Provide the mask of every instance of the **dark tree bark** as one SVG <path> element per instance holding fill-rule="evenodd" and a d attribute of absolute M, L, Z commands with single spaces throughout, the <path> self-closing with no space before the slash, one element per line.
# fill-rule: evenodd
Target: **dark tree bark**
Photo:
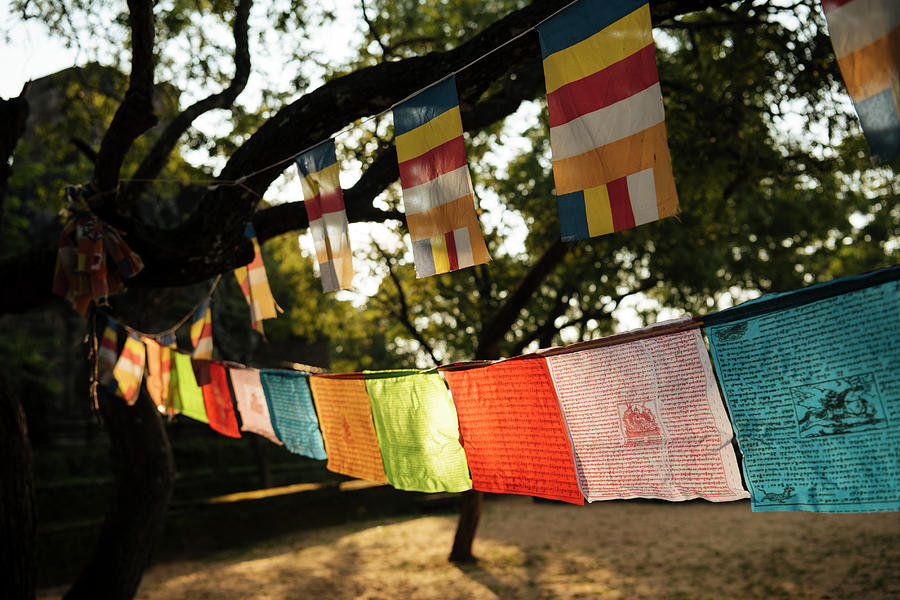
<path fill-rule="evenodd" d="M 9 162 L 20 137 L 24 134 L 29 108 L 25 95 L 28 85 L 26 85 L 19 97 L 10 99 L 0 99 L 0 124 L 3 124 L 3 128 L 0 132 L 0 215 L 2 215 L 4 203 L 8 188 L 8 181 L 12 171 Z"/>
<path fill-rule="evenodd" d="M 129 407 L 121 398 L 101 390 L 99 404 L 110 439 L 110 449 L 114 478 L 114 487 L 111 505 L 96 546 L 85 567 L 65 597 L 66 600 L 94 599 L 101 598 L 114 600 L 134 598 L 158 532 L 163 522 L 174 483 L 174 469 L 172 453 L 163 422 L 153 402 L 144 391 L 140 394 L 135 405 Z"/>
<path fill-rule="evenodd" d="M 35 597 L 36 548 L 35 543 L 35 511 L 31 452 L 25 415 L 20 400 L 8 387 L 4 373 L 0 370 L 0 458 L 0 543 L 0 586 L 6 598 L 27 600 Z"/>

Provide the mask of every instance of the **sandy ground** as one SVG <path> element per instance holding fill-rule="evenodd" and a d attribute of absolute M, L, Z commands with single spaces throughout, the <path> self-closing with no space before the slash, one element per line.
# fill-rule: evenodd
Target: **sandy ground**
<path fill-rule="evenodd" d="M 292 534 L 236 552 L 221 553 L 201 561 L 185 561 L 156 565 L 148 570 L 137 597 L 143 600 L 256 599 L 314 598 L 319 599 L 568 598 L 805 598 L 825 599 L 900 598 L 900 514 L 835 515 L 804 513 L 751 513 L 748 503 L 707 504 L 699 503 L 604 502 L 583 507 L 532 502 L 529 498 L 503 497 L 486 504 L 474 550 L 481 560 L 473 566 L 456 567 L 446 561 L 456 524 L 454 515 L 371 521 Z"/>

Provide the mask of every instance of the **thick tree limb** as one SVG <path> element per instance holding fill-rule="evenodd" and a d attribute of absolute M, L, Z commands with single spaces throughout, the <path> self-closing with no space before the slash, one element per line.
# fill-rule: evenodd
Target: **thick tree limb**
<path fill-rule="evenodd" d="M 211 110 L 229 108 L 246 86 L 251 70 L 251 60 L 248 43 L 248 21 L 252 0 L 241 0 L 238 5 L 234 19 L 233 32 L 235 43 L 234 61 L 235 65 L 235 73 L 229 85 L 223 90 L 198 101 L 184 110 L 166 127 L 131 177 L 136 180 L 125 185 L 120 195 L 120 203 L 130 206 L 148 185 L 147 181 L 157 177 L 164 167 L 179 140 L 197 118 Z"/>
<path fill-rule="evenodd" d="M 0 99 L 0 123 L 4 124 L 0 134 L 0 215 L 2 215 L 4 202 L 8 189 L 8 181 L 11 174 L 11 168 L 8 161 L 12 156 L 19 139 L 24 133 L 29 110 L 29 106 L 25 96 L 28 87 L 27 83 L 18 97 L 9 99 Z"/>
<path fill-rule="evenodd" d="M 124 98 L 103 138 L 98 154 L 94 173 L 93 186 L 100 193 L 90 201 L 93 210 L 111 222 L 120 222 L 114 209 L 120 171 L 125 155 L 137 137 L 156 124 L 157 119 L 153 113 L 152 101 L 154 74 L 154 21 L 152 0 L 128 0 L 130 18 L 132 55 L 129 85 Z"/>

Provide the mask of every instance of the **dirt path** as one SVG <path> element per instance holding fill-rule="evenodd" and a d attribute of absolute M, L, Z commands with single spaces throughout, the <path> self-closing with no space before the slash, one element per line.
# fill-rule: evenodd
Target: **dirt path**
<path fill-rule="evenodd" d="M 900 598 L 900 514 L 836 515 L 801 513 L 752 513 L 747 503 L 712 504 L 698 503 L 605 502 L 583 507 L 532 502 L 529 498 L 506 497 L 487 503 L 475 549 L 481 561 L 472 567 L 457 568 L 446 561 L 455 525 L 455 516 L 434 516 L 360 523 L 291 535 L 235 553 L 221 554 L 206 560 L 157 565 L 148 571 L 138 596 L 141 600 L 256 599 L 314 598 L 319 599 L 568 598 L 810 598 Z"/>

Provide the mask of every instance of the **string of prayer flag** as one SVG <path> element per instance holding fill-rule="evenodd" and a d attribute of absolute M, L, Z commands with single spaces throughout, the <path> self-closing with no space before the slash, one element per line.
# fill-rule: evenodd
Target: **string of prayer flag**
<path fill-rule="evenodd" d="M 393 487 L 405 490 L 427 492 L 461 492 L 472 488 L 472 481 L 469 475 L 465 452 L 459 442 L 459 426 L 456 414 L 445 383 L 437 372 L 400 371 L 381 371 L 377 372 L 365 372 L 365 383 L 372 405 L 373 419 L 382 456 L 385 475 Z"/>
<path fill-rule="evenodd" d="M 403 200 L 417 274 L 419 278 L 489 262 L 490 258 L 482 236 L 474 206 L 474 193 L 468 168 L 455 78 L 450 77 L 418 94 L 394 108 L 394 129 Z"/>
<path fill-rule="evenodd" d="M 260 377 L 268 406 L 272 427 L 277 437 L 289 451 L 316 459 L 323 460 L 327 459 L 323 442 L 307 381 L 308 375 L 289 371 L 261 370 Z"/>
<path fill-rule="evenodd" d="M 210 383 L 201 387 L 206 415 L 211 428 L 221 434 L 233 438 L 240 438 L 241 436 L 236 416 L 232 404 L 231 394 L 229 388 L 227 372 L 225 366 L 217 361 L 209 361 Z"/>
<path fill-rule="evenodd" d="M 105 305 L 109 296 L 124 289 L 124 280 L 133 276 L 143 268 L 142 259 L 123 241 L 121 232 L 102 221 L 88 209 L 84 190 L 81 186 L 66 186 L 65 191 L 69 206 L 61 212 L 66 218 L 64 228 L 58 240 L 58 249 L 52 291 L 68 300 L 78 312 L 85 314 L 92 301 Z"/>
<path fill-rule="evenodd" d="M 455 371 L 450 369 L 444 372 L 458 414 L 461 437 L 472 479 L 474 489 L 489 492 L 523 494 L 583 504 L 584 499 L 577 482 L 572 450 L 547 366 L 542 357 L 499 362 L 487 366 Z"/>
<path fill-rule="evenodd" d="M 678 203 L 667 143 L 664 109 L 656 65 L 648 0 L 580 0 L 538 26 L 547 93 L 553 167 L 562 237 L 564 241 L 583 239 L 630 228 L 676 214 Z"/>
<path fill-rule="evenodd" d="M 252 432 L 264 437 L 277 444 L 282 445 L 273 428 L 265 395 L 258 370 L 251 368 L 229 368 L 228 372 L 234 393 L 236 404 L 241 417 L 241 430 Z"/>
<path fill-rule="evenodd" d="M 895 423 L 900 411 L 900 292 L 896 279 L 878 283 L 886 270 L 787 293 L 768 295 L 704 319 L 715 366 L 743 456 L 743 467 L 754 511 L 795 510 L 830 512 L 866 512 L 900 510 L 900 430 Z M 851 283 L 860 289 L 828 297 L 829 293 Z"/>
<path fill-rule="evenodd" d="M 327 468 L 332 471 L 353 477 L 381 483 L 387 482 L 372 417 L 372 409 L 364 379 L 345 379 L 316 375 L 311 375 L 309 381 L 328 457 Z"/>
<path fill-rule="evenodd" d="M 729 501 L 749 497 L 743 488 L 731 442 L 733 435 L 713 374 L 708 355 L 699 329 L 649 337 L 636 341 L 548 356 L 547 360 L 574 449 L 579 485 L 588 501 L 641 497 L 680 501 L 701 497 L 713 501 Z M 660 328 L 661 324 L 643 331 Z"/>
<path fill-rule="evenodd" d="M 145 366 L 145 347 L 137 335 L 130 331 L 124 346 L 119 356 L 113 371 L 113 379 L 118 383 L 116 393 L 125 400 L 127 404 L 131 405 L 135 403 L 139 395 Z"/>
<path fill-rule="evenodd" d="M 173 409 L 187 417 L 205 423 L 209 422 L 206 412 L 202 390 L 198 385 L 195 376 L 190 355 L 177 351 L 172 351 L 172 364 L 173 368 L 170 375 L 170 395 Z"/>
<path fill-rule="evenodd" d="M 864 134 L 876 163 L 885 163 L 900 155 L 900 3 L 895 0 L 822 0 L 829 32 L 844 82 L 856 108 Z"/>
<path fill-rule="evenodd" d="M 352 284 L 353 273 L 352 256 L 349 239 L 349 228 L 339 176 L 340 171 L 336 156 L 334 140 L 330 139 L 298 156 L 295 160 L 301 179 L 305 207 L 309 222 L 309 228 L 313 241 L 324 292 L 340 289 L 349 289 Z"/>
<path fill-rule="evenodd" d="M 270 289 L 260 248 L 252 224 L 246 224 L 245 235 L 252 243 L 254 250 L 254 258 L 248 265 L 235 269 L 234 273 L 244 296 L 250 308 L 252 326 L 254 330 L 263 333 L 263 320 L 277 318 L 277 313 L 281 311 L 274 299 Z"/>
<path fill-rule="evenodd" d="M 208 360 L 212 359 L 213 353 L 211 298 L 208 296 L 200 305 L 195 312 L 192 318 L 190 329 L 190 333 L 193 349 L 192 357 L 195 359 Z"/>

